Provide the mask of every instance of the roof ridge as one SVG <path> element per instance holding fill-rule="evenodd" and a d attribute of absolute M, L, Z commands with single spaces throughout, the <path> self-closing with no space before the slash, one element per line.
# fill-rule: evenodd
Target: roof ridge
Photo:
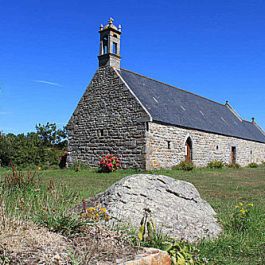
<path fill-rule="evenodd" d="M 242 121 L 247 122 L 253 124 L 252 122 L 244 119 L 242 119 Z"/>
<path fill-rule="evenodd" d="M 247 121 L 249 120 L 242 119 L 242 121 L 246 122 L 253 125 L 254 126 L 265 136 L 265 132 L 261 126 L 255 122 L 254 123 L 251 121 Z"/>
<path fill-rule="evenodd" d="M 235 115 L 237 119 L 241 122 L 244 120 L 242 118 L 238 113 L 230 104 L 229 102 L 228 104 L 228 100 L 225 105 L 233 114 L 234 115 Z"/>
<path fill-rule="evenodd" d="M 131 73 L 135 74 L 139 76 L 156 82 L 166 85 L 179 90 L 201 98 L 207 100 L 211 102 L 222 106 L 225 107 L 226 105 L 221 103 L 205 97 L 194 93 L 177 87 L 173 85 L 157 80 L 153 78 L 149 77 L 143 75 L 127 69 L 122 68 L 118 70 L 123 70 L 128 72 Z"/>

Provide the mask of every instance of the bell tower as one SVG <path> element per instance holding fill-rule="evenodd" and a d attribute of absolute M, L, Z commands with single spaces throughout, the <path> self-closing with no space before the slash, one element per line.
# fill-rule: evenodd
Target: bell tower
<path fill-rule="evenodd" d="M 100 31 L 99 29 L 100 37 L 100 50 L 98 58 L 99 62 L 99 67 L 106 66 L 110 66 L 119 69 L 120 67 L 120 45 L 121 27 L 119 24 L 118 29 L 113 23 L 114 19 L 110 18 L 107 25 L 106 26 L 100 25 Z"/>

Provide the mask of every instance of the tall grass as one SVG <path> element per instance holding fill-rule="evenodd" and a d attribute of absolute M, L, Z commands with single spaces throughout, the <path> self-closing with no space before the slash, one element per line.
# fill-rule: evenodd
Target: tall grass
<path fill-rule="evenodd" d="M 52 179 L 46 184 L 39 182 L 39 174 L 35 172 L 23 172 L 17 171 L 15 167 L 12 165 L 12 171 L 3 176 L 0 186 L 0 193 L 1 199 L 4 205 L 7 216 L 11 216 L 18 219 L 29 220 L 42 225 L 50 229 L 51 231 L 58 232 L 65 234 L 70 234 L 77 231 L 82 225 L 82 222 L 76 214 L 69 212 L 69 209 L 81 201 L 80 197 L 78 193 L 70 189 L 65 185 L 57 185 Z"/>

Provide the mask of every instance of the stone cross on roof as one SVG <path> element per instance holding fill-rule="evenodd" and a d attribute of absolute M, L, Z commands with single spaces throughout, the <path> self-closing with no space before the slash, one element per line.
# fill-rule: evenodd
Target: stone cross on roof
<path fill-rule="evenodd" d="M 114 21 L 114 19 L 110 17 L 108 22 L 110 26 L 111 25 L 112 25 Z"/>

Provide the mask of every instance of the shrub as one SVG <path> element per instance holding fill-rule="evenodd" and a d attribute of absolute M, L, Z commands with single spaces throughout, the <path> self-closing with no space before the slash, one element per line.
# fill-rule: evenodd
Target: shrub
<path fill-rule="evenodd" d="M 25 134 L 20 134 L 16 135 L 11 133 L 7 134 L 0 133 L 0 160 L 2 166 L 8 166 L 11 160 L 17 167 L 23 167 L 45 165 L 49 167 L 51 165 L 59 165 L 60 156 L 61 158 L 67 145 L 66 136 L 65 130 L 57 129 L 56 125 L 48 123 L 45 125 L 40 125 L 36 126 L 37 132 L 32 132 Z"/>
<path fill-rule="evenodd" d="M 174 169 L 188 171 L 190 171 L 194 169 L 194 166 L 192 162 L 189 162 L 183 161 L 181 162 L 172 168 Z"/>
<path fill-rule="evenodd" d="M 239 204 L 235 206 L 235 209 L 232 218 L 232 225 L 233 229 L 240 232 L 244 231 L 249 228 L 251 219 L 252 209 L 254 205 L 252 204 L 254 203 L 247 203 L 245 204 L 241 202 Z"/>
<path fill-rule="evenodd" d="M 115 156 L 111 154 L 109 154 L 104 156 L 100 159 L 99 166 L 99 172 L 103 172 L 108 173 L 117 170 L 119 167 L 120 169 L 120 160 Z"/>
<path fill-rule="evenodd" d="M 209 162 L 207 166 L 209 168 L 214 169 L 218 169 L 223 168 L 224 164 L 222 161 L 214 160 L 210 162 Z"/>
<path fill-rule="evenodd" d="M 231 163 L 226 165 L 228 168 L 239 169 L 241 166 L 237 163 Z"/>
<path fill-rule="evenodd" d="M 248 167 L 251 168 L 257 168 L 258 166 L 258 164 L 253 162 L 249 164 Z"/>

